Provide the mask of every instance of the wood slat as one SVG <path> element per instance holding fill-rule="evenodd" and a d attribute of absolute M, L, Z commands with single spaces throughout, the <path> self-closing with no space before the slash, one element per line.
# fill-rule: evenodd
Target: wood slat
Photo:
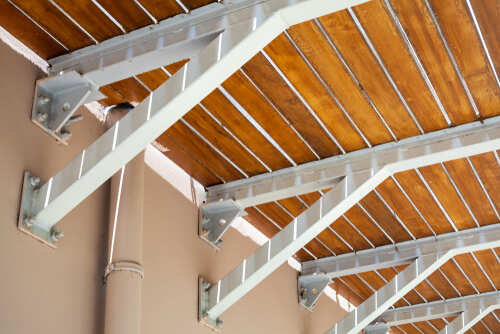
<path fill-rule="evenodd" d="M 185 171 L 203 185 L 208 186 L 218 184 L 222 181 L 212 172 L 201 163 L 193 158 L 193 156 L 180 147 L 177 143 L 166 134 L 162 134 L 157 140 L 160 144 L 169 150 L 163 153 Z"/>
<path fill-rule="evenodd" d="M 93 44 L 93 41 L 81 30 L 75 25 L 62 13 L 47 0 L 11 0 L 15 4 L 53 35 L 69 49 L 74 50 Z"/>
<path fill-rule="evenodd" d="M 361 280 L 355 275 L 347 275 L 349 276 L 345 276 L 341 277 L 341 280 L 350 287 L 352 291 L 353 291 L 357 294 L 364 299 L 366 299 L 370 297 L 373 293 L 373 291 Z"/>
<path fill-rule="evenodd" d="M 475 115 L 464 90 L 443 45 L 436 28 L 433 24 L 429 11 L 427 9 L 423 0 L 411 1 L 404 1 L 399 0 L 391 2 L 406 32 L 434 86 L 453 124 L 461 124 L 475 120 Z"/>
<path fill-rule="evenodd" d="M 479 265 L 474 259 L 471 254 L 467 253 L 468 254 L 462 254 L 455 257 L 455 259 L 465 273 L 469 278 L 480 293 L 489 292 L 494 290 L 494 288 L 489 282 L 487 278 L 483 273 Z"/>
<path fill-rule="evenodd" d="M 428 228 L 423 219 L 419 216 L 417 211 L 413 208 L 411 204 L 401 191 L 397 186 L 393 179 L 389 178 L 376 188 L 379 193 L 412 233 L 417 238 L 421 238 L 433 235 L 432 231 Z"/>
<path fill-rule="evenodd" d="M 376 247 L 392 243 L 384 234 L 370 219 L 362 210 L 358 205 L 355 205 L 345 213 L 345 217 L 351 221 L 354 226 Z"/>
<path fill-rule="evenodd" d="M 192 155 L 225 181 L 231 181 L 243 178 L 244 176 L 216 152 L 195 135 L 188 127 L 181 122 L 177 122 L 168 129 L 165 133 L 175 140 L 178 145 L 184 148 L 185 151 Z"/>
<path fill-rule="evenodd" d="M 448 233 L 455 231 L 437 204 L 434 200 L 429 192 L 414 170 L 409 170 L 395 174 L 395 178 L 404 190 L 432 228 L 437 234 Z"/>
<path fill-rule="evenodd" d="M 183 4 L 187 6 L 190 10 L 194 9 L 207 5 L 211 3 L 215 3 L 218 1 L 210 0 L 182 0 Z"/>
<path fill-rule="evenodd" d="M 125 98 L 110 85 L 106 85 L 108 86 L 103 86 L 99 88 L 100 92 L 107 96 L 106 98 L 98 101 L 100 103 L 104 106 L 112 106 L 126 101 Z"/>
<path fill-rule="evenodd" d="M 251 83 L 242 72 L 237 71 L 222 84 L 222 85 L 255 120 L 280 146 L 296 163 L 304 163 L 316 160 L 316 156 L 312 152 L 288 125 L 278 113 L 274 110 L 272 106 L 265 98 Z"/>
<path fill-rule="evenodd" d="M 410 54 L 395 25 L 385 7 L 380 0 L 374 0 L 353 8 L 358 18 L 402 94 L 425 132 L 433 131 L 447 127 L 447 123 Z"/>
<path fill-rule="evenodd" d="M 455 291 L 451 285 L 439 271 L 436 271 L 430 275 L 427 280 L 434 286 L 445 299 L 455 298 L 459 297 L 459 294 Z"/>
<path fill-rule="evenodd" d="M 145 12 L 132 0 L 122 0 L 118 1 L 114 0 L 97 0 L 101 5 L 112 17 L 118 21 L 127 32 L 152 24 L 154 23 Z"/>
<path fill-rule="evenodd" d="M 418 296 L 414 291 L 410 291 L 404 299 L 403 298 L 397 301 L 394 305 L 396 307 L 408 306 L 408 302 L 413 303 L 413 302 L 417 303 L 419 303 L 414 301 L 417 300 L 422 301 L 422 299 L 418 297 Z M 393 268 L 382 268 L 384 269 L 379 269 L 377 272 L 388 282 L 392 280 L 396 275 L 398 272 Z M 412 297 L 413 298 L 408 298 L 408 296 Z"/>
<path fill-rule="evenodd" d="M 491 280 L 495 286 L 497 290 L 500 289 L 500 265 L 494 255 L 492 250 L 485 250 L 474 252 L 474 254 L 481 264 L 486 273 Z"/>
<path fill-rule="evenodd" d="M 324 243 L 325 245 L 337 255 L 338 255 L 351 252 L 351 249 L 340 239 L 331 231 L 328 229 L 326 229 L 320 233 L 317 237 L 317 239 Z"/>
<path fill-rule="evenodd" d="M 403 330 L 406 334 L 422 334 L 415 327 L 410 324 L 401 324 L 403 325 L 399 325 L 398 327 Z"/>
<path fill-rule="evenodd" d="M 372 192 L 363 198 L 360 202 L 367 211 L 376 221 L 381 228 L 396 242 L 408 241 L 412 239 L 408 233 L 395 218 L 392 214 L 378 197 Z"/>
<path fill-rule="evenodd" d="M 498 223 L 498 219 L 486 196 L 473 172 L 473 171 L 466 159 L 458 159 L 460 160 L 455 160 L 444 163 L 444 164 L 464 198 L 480 225 L 485 225 Z"/>
<path fill-rule="evenodd" d="M 434 334 L 435 332 L 434 328 L 427 322 L 415 322 L 414 325 L 416 327 L 426 334 Z"/>
<path fill-rule="evenodd" d="M 475 334 L 491 334 L 481 321 L 478 321 L 472 328 Z"/>
<path fill-rule="evenodd" d="M 470 160 L 484 185 L 498 212 L 500 212 L 500 166 L 495 157 L 493 153 L 488 153 L 486 154 L 471 156 Z"/>
<path fill-rule="evenodd" d="M 418 304 L 428 301 L 426 302 L 441 300 L 441 298 L 437 292 L 433 289 L 427 280 L 425 280 L 422 282 L 404 297 L 412 304 Z M 394 267 L 398 273 L 405 269 L 408 266 L 400 266 Z"/>
<path fill-rule="evenodd" d="M 497 0 L 471 0 L 471 3 L 486 43 L 496 69 L 496 73 L 500 76 L 500 26 L 497 24 L 500 20 L 500 7 Z"/>
<path fill-rule="evenodd" d="M 462 273 L 459 268 L 454 262 L 450 260 L 440 267 L 442 272 L 453 284 L 455 286 L 462 296 L 475 294 L 475 291 L 471 284 L 468 282 L 466 277 Z"/>
<path fill-rule="evenodd" d="M 165 72 L 160 69 L 157 69 L 137 75 L 137 78 L 148 87 L 152 91 L 158 88 L 158 87 L 169 79 L 169 77 Z"/>
<path fill-rule="evenodd" d="M 336 232 L 356 251 L 371 248 L 370 244 L 365 240 L 363 238 L 345 219 L 341 217 L 334 222 L 330 227 Z"/>
<path fill-rule="evenodd" d="M 331 288 L 335 290 L 337 294 L 341 296 L 356 307 L 357 306 L 363 302 L 363 299 L 355 293 L 346 285 L 336 278 L 330 285 Z"/>
<path fill-rule="evenodd" d="M 329 138 L 327 133 L 322 129 L 320 125 L 309 112 L 298 98 L 263 55 L 259 53 L 243 66 L 242 69 L 278 109 L 281 113 L 300 134 L 318 155 L 323 158 L 338 154 L 340 151 L 333 141 Z"/>
<path fill-rule="evenodd" d="M 372 145 L 376 145 L 391 141 L 393 140 L 389 132 L 363 95 L 359 88 L 350 75 L 316 24 L 312 21 L 308 21 L 291 27 L 289 33 L 295 42 L 311 63 L 314 68 L 343 105 L 354 121 Z"/>
<path fill-rule="evenodd" d="M 470 90 L 482 117 L 489 117 L 500 114 L 500 90 L 496 82 L 491 70 L 477 34 L 471 17 L 464 1 L 453 1 L 431 0 L 432 7 L 436 14 L 448 43 L 453 51 L 455 59 Z M 495 1 L 483 1 L 492 3 Z"/>
<path fill-rule="evenodd" d="M 493 333 L 500 333 L 500 324 L 496 318 L 490 313 L 490 314 L 483 318 L 483 322 L 490 328 Z"/>
<path fill-rule="evenodd" d="M 395 134 L 398 139 L 414 136 L 419 134 L 417 127 L 408 114 L 396 93 L 390 84 L 356 27 L 354 22 L 346 11 L 342 11 L 319 18 L 319 20 L 347 62 L 374 103 Z"/>
<path fill-rule="evenodd" d="M 199 106 L 196 106 L 184 116 L 184 120 L 188 123 L 206 139 L 216 147 L 234 163 L 249 176 L 251 176 L 267 172 L 267 169 L 255 158 L 220 125 L 215 121 Z"/>
<path fill-rule="evenodd" d="M 145 88 L 134 78 L 127 78 L 111 84 L 109 86 L 125 98 L 126 101 L 131 102 L 136 102 L 138 103 L 145 99 L 149 95 L 149 91 Z"/>
<path fill-rule="evenodd" d="M 184 13 L 183 9 L 179 6 L 175 0 L 140 0 L 140 2 L 147 11 L 159 21 L 172 17 L 179 14 Z"/>
<path fill-rule="evenodd" d="M 431 165 L 419 169 L 424 178 L 454 223 L 456 227 L 460 230 L 476 227 L 475 223 L 458 195 L 452 185 L 441 165 Z"/>
<path fill-rule="evenodd" d="M 429 320 L 430 323 L 439 330 L 442 330 L 445 326 L 446 328 L 447 323 L 442 319 L 432 319 L 434 320 Z"/>
<path fill-rule="evenodd" d="M 41 29 L 9 3 L 6 1 L 0 1 L 0 25 L 11 34 L 41 57 L 47 59 L 60 55 L 66 52 L 66 50 Z"/>
<path fill-rule="evenodd" d="M 397 326 L 395 327 L 391 327 L 390 329 L 390 333 L 393 334 L 405 334 L 405 332 L 404 332 L 399 328 Z"/>
<path fill-rule="evenodd" d="M 347 151 L 352 151 L 367 147 L 362 139 L 336 104 L 308 66 L 285 36 L 281 34 L 268 45 L 264 49 L 284 74 L 296 88 L 314 111 L 340 144 Z"/>
<path fill-rule="evenodd" d="M 247 120 L 232 104 L 218 89 L 207 96 L 202 103 L 217 119 L 236 136 L 257 156 L 272 170 L 282 169 L 291 166 L 290 162 Z"/>
<path fill-rule="evenodd" d="M 119 35 L 123 33 L 93 2 L 86 0 L 53 0 L 88 32 L 97 40 L 100 42 Z"/>

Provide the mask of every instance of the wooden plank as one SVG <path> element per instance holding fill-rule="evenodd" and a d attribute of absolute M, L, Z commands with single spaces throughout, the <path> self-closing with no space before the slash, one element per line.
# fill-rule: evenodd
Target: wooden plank
<path fill-rule="evenodd" d="M 483 322 L 490 328 L 493 333 L 500 333 L 500 324 L 496 318 L 491 314 L 490 314 L 483 318 Z"/>
<path fill-rule="evenodd" d="M 411 205 L 410 201 L 408 200 L 397 186 L 393 179 L 388 178 L 376 188 L 378 192 L 416 238 L 421 238 L 433 235 L 432 231 L 428 227 L 415 209 Z"/>
<path fill-rule="evenodd" d="M 432 0 L 431 4 L 438 18 L 444 34 L 452 50 L 458 65 L 476 103 L 482 117 L 489 117 L 500 114 L 500 90 L 496 82 L 491 70 L 477 34 L 471 17 L 466 6 L 465 1 L 452 1 Z M 493 3 L 495 1 L 483 1 Z"/>
<path fill-rule="evenodd" d="M 110 86 L 126 99 L 129 102 L 136 102 L 138 103 L 145 99 L 149 95 L 149 91 L 145 88 L 134 78 L 127 78 L 111 84 Z"/>
<path fill-rule="evenodd" d="M 221 126 L 216 122 L 199 106 L 196 106 L 184 116 L 184 120 L 188 123 L 206 139 L 216 147 L 234 163 L 249 176 L 251 176 L 267 172 L 267 169 L 256 159 L 237 141 Z"/>
<path fill-rule="evenodd" d="M 481 321 L 472 326 L 473 333 L 476 334 L 491 334 L 488 330 L 483 324 Z"/>
<path fill-rule="evenodd" d="M 447 127 L 447 123 L 410 54 L 390 16 L 382 2 L 378 0 L 372 1 L 353 8 L 361 23 L 388 70 L 425 132 L 433 131 Z"/>
<path fill-rule="evenodd" d="M 459 255 L 454 258 L 460 266 L 465 273 L 469 278 L 480 293 L 489 292 L 495 290 L 489 282 L 487 278 L 483 273 L 479 265 L 474 259 L 470 253 L 466 253 L 468 254 L 463 254 Z"/>
<path fill-rule="evenodd" d="M 331 231 L 328 229 L 326 229 L 320 233 L 317 237 L 317 239 L 324 243 L 325 245 L 337 255 L 338 255 L 351 252 L 351 249 L 340 239 Z"/>
<path fill-rule="evenodd" d="M 442 319 L 432 319 L 434 320 L 429 320 L 430 323 L 439 330 L 442 330 L 445 326 L 446 328 L 447 323 Z"/>
<path fill-rule="evenodd" d="M 344 276 L 340 278 L 344 283 L 348 285 L 351 289 L 353 291 L 357 294 L 364 299 L 366 299 L 370 297 L 373 293 L 373 291 L 361 280 L 355 275 L 347 275 L 349 276 Z"/>
<path fill-rule="evenodd" d="M 255 120 L 280 146 L 296 163 L 303 163 L 312 161 L 317 159 L 314 154 L 289 126 L 265 98 L 250 82 L 240 71 L 237 71 L 222 84 L 222 85 Z"/>
<path fill-rule="evenodd" d="M 190 10 L 194 9 L 207 5 L 211 3 L 215 3 L 218 1 L 210 0 L 182 0 L 183 4 L 187 6 Z"/>
<path fill-rule="evenodd" d="M 427 189 L 414 170 L 408 170 L 410 171 L 401 172 L 394 175 L 395 178 L 404 190 L 432 228 L 437 234 L 448 233 L 455 231 L 445 216 L 436 203 Z"/>
<path fill-rule="evenodd" d="M 165 72 L 160 69 L 157 69 L 137 75 L 137 78 L 148 87 L 152 91 L 156 89 L 162 84 L 169 79 L 169 77 Z"/>
<path fill-rule="evenodd" d="M 364 301 L 363 299 L 354 292 L 346 285 L 336 278 L 331 285 L 330 283 L 330 287 L 335 290 L 337 294 L 341 296 L 356 307 Z"/>
<path fill-rule="evenodd" d="M 317 25 L 313 21 L 309 21 L 290 27 L 289 33 L 293 39 L 331 90 L 343 105 L 354 121 L 372 145 L 376 145 L 391 141 L 393 140 L 389 132 L 368 102 L 357 85 L 349 74 L 347 70 L 335 53 Z"/>
<path fill-rule="evenodd" d="M 445 299 L 454 298 L 460 297 L 459 296 L 459 294 L 455 291 L 451 285 L 439 271 L 435 271 L 435 272 L 431 274 L 428 278 L 428 280 L 439 292 Z"/>
<path fill-rule="evenodd" d="M 319 18 L 319 20 L 336 46 L 342 54 L 348 64 L 359 80 L 362 86 L 366 91 L 376 106 L 395 134 L 398 139 L 414 136 L 419 134 L 418 128 L 412 120 L 369 49 L 346 10 Z"/>
<path fill-rule="evenodd" d="M 212 114 L 215 117 L 236 136 L 257 156 L 272 170 L 282 169 L 291 166 L 290 162 L 247 120 L 217 88 L 201 102 Z"/>
<path fill-rule="evenodd" d="M 497 22 L 500 22 L 500 7 L 497 0 L 470 0 L 480 27 L 494 64 L 497 74 L 500 75 L 500 27 Z"/>
<path fill-rule="evenodd" d="M 384 245 L 390 244 L 391 242 L 379 229 L 362 210 L 358 205 L 355 205 L 345 213 L 345 217 L 351 221 L 354 226 L 376 247 Z"/>
<path fill-rule="evenodd" d="M 139 1 L 147 11 L 159 21 L 168 18 L 172 17 L 179 14 L 184 13 L 184 10 L 179 6 L 175 0 L 141 0 Z"/>
<path fill-rule="evenodd" d="M 190 59 L 186 59 L 170 64 L 163 67 L 172 75 L 174 74 L 184 66 L 189 60 Z"/>
<path fill-rule="evenodd" d="M 407 294 L 406 293 L 405 298 L 412 304 L 419 304 L 427 301 L 427 302 L 440 300 L 441 298 L 436 292 L 430 285 L 427 280 L 425 280 Z M 398 273 L 405 269 L 408 266 L 398 266 L 394 268 Z"/>
<path fill-rule="evenodd" d="M 457 228 L 460 230 L 476 227 L 475 223 L 458 195 L 452 185 L 449 179 L 440 164 L 423 167 L 419 169 L 422 175 L 434 193 Z"/>
<path fill-rule="evenodd" d="M 491 280 L 495 286 L 497 290 L 500 289 L 500 265 L 497 260 L 492 250 L 484 250 L 482 251 L 478 251 L 474 253 L 476 257 L 481 264 L 486 273 Z"/>
<path fill-rule="evenodd" d="M 114 18 L 118 21 L 127 32 L 152 24 L 154 23 L 145 12 L 132 0 L 122 0 L 118 1 L 114 0 L 98 0 L 102 7 Z"/>
<path fill-rule="evenodd" d="M 198 161 L 190 154 L 178 145 L 167 134 L 162 134 L 157 140 L 160 144 L 168 149 L 164 154 L 190 175 L 203 185 L 208 186 L 218 184 L 222 181 L 212 172 L 208 168 Z"/>
<path fill-rule="evenodd" d="M 99 88 L 99 91 L 107 96 L 107 98 L 97 101 L 100 103 L 104 106 L 112 106 L 120 103 L 125 102 L 125 98 L 110 85 L 106 85 Z"/>
<path fill-rule="evenodd" d="M 15 4 L 53 35 L 69 49 L 74 50 L 93 44 L 93 41 L 81 30 L 74 24 L 62 13 L 47 0 L 11 0 Z"/>
<path fill-rule="evenodd" d="M 422 332 L 426 334 L 434 334 L 435 332 L 434 328 L 427 322 L 415 322 L 414 325 L 416 327 Z"/>
<path fill-rule="evenodd" d="M 340 153 L 339 149 L 306 108 L 262 54 L 260 52 L 242 67 L 243 70 L 275 106 L 279 109 L 282 114 L 321 158 L 325 158 Z"/>
<path fill-rule="evenodd" d="M 392 214 L 378 197 L 372 192 L 363 198 L 360 202 L 367 211 L 375 220 L 382 229 L 396 242 L 408 241 L 412 239 L 408 233 L 395 218 Z"/>
<path fill-rule="evenodd" d="M 177 122 L 168 129 L 165 133 L 171 137 L 180 146 L 187 152 L 195 157 L 199 161 L 201 162 L 226 182 L 243 178 L 244 176 L 228 162 L 224 159 L 215 151 L 203 142 L 203 141 L 193 134 L 189 128 L 181 122 Z"/>
<path fill-rule="evenodd" d="M 329 226 L 342 237 L 348 244 L 352 246 L 355 251 L 371 248 L 370 244 L 365 240 L 363 238 L 345 219 L 341 217 Z"/>
<path fill-rule="evenodd" d="M 100 42 L 113 37 L 114 37 L 123 33 L 93 2 L 86 0 L 53 0 L 88 32 L 97 40 Z"/>
<path fill-rule="evenodd" d="M 498 223 L 498 219 L 483 190 L 482 189 L 469 164 L 465 159 L 460 159 L 458 160 L 449 161 L 444 164 L 474 215 L 478 221 L 480 225 L 485 225 Z"/>
<path fill-rule="evenodd" d="M 410 324 L 401 324 L 403 325 L 399 325 L 398 327 L 403 330 L 406 334 L 420 334 L 422 333 L 417 330 L 419 329 L 417 329 Z"/>
<path fill-rule="evenodd" d="M 366 147 L 361 137 L 355 130 L 349 121 L 336 104 L 308 66 L 285 36 L 281 34 L 268 45 L 264 49 L 288 79 L 296 88 L 325 125 L 334 136 L 343 148 L 347 151 L 354 151 Z"/>
<path fill-rule="evenodd" d="M 454 262 L 450 260 L 443 264 L 440 268 L 442 272 L 453 284 L 455 286 L 462 296 L 475 294 L 475 291 L 471 284 L 468 282 L 466 277 L 462 273 L 459 268 Z"/>
<path fill-rule="evenodd" d="M 392 5 L 398 16 L 405 30 L 436 90 L 451 120 L 454 125 L 474 121 L 476 117 L 458 77 L 448 56 L 441 40 L 423 0 L 415 1 L 392 1 Z"/>
<path fill-rule="evenodd" d="M 393 334 L 405 334 L 405 332 L 404 332 L 399 328 L 396 326 L 394 328 L 394 326 L 390 328 L 390 333 Z"/>
<path fill-rule="evenodd" d="M 41 57 L 47 59 L 60 55 L 66 52 L 66 50 L 41 29 L 9 3 L 6 1 L 0 1 L 0 25 L 29 48 L 31 49 Z"/>
<path fill-rule="evenodd" d="M 485 154 L 472 156 L 471 155 L 470 160 L 478 174 L 486 189 L 496 208 L 499 213 L 500 211 L 500 167 L 493 153 L 489 153 Z"/>
<path fill-rule="evenodd" d="M 306 204 L 310 206 L 314 204 L 318 199 L 322 197 L 321 193 L 317 192 L 313 192 L 313 193 L 304 194 L 299 196 Z"/>

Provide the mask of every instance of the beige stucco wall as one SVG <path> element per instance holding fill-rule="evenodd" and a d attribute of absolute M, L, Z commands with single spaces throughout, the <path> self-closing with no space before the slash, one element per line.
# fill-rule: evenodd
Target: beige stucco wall
<path fill-rule="evenodd" d="M 0 204 L 0 333 L 65 333 L 103 333 L 104 288 L 101 280 L 104 263 L 107 227 L 109 187 L 106 183 L 62 220 L 59 228 L 66 233 L 57 250 L 49 249 L 17 230 L 16 225 L 23 169 L 30 170 L 45 180 L 57 172 L 81 150 L 98 137 L 104 128 L 86 112 L 84 121 L 72 127 L 74 134 L 69 147 L 60 146 L 29 121 L 34 81 L 42 75 L 34 66 L 0 42 L 0 187 L 1 191 Z M 258 247 L 231 228 L 226 236 L 222 251 L 218 253 L 197 238 L 197 207 L 147 167 L 145 177 L 144 260 L 145 275 L 143 291 L 142 333 L 211 333 L 197 323 L 197 276 L 202 275 L 213 281 L 219 279 Z M 296 272 L 285 264 L 224 314 L 224 333 L 257 333 L 320 334 L 344 314 L 329 298 L 322 297 L 316 311 L 311 314 L 298 306 L 296 298 Z"/>

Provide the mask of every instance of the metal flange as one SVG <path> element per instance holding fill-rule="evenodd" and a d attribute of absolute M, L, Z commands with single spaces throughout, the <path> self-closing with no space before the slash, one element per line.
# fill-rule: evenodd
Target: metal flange
<path fill-rule="evenodd" d="M 209 308 L 209 297 L 208 292 L 211 284 L 203 278 L 199 276 L 198 283 L 198 302 L 199 306 L 198 313 L 198 321 L 202 324 L 206 326 L 215 332 L 220 333 L 222 328 L 223 322 L 221 318 L 213 319 L 209 317 L 207 311 Z"/>
<path fill-rule="evenodd" d="M 83 118 L 79 115 L 74 115 L 78 108 L 84 104 L 104 98 L 105 96 L 96 89 L 83 77 L 75 71 L 71 71 L 66 73 L 38 80 L 36 84 L 31 120 L 44 131 L 56 139 L 57 141 L 66 145 L 68 140 L 71 136 L 69 129 L 70 124 Z"/>
<path fill-rule="evenodd" d="M 24 175 L 22 191 L 20 203 L 20 209 L 18 219 L 18 229 L 23 232 L 31 236 L 52 248 L 56 248 L 56 242 L 64 236 L 64 233 L 58 231 L 54 228 L 47 230 L 37 225 L 34 219 L 34 212 L 33 207 L 34 199 L 40 196 L 39 190 L 41 185 L 40 178 L 33 176 L 30 172 L 25 171 Z"/>
<path fill-rule="evenodd" d="M 222 242 L 222 237 L 236 217 L 246 214 L 233 200 L 225 201 L 215 202 L 201 206 L 199 214 L 199 235 L 201 239 L 207 242 L 212 246 L 218 249 Z"/>
<path fill-rule="evenodd" d="M 299 304 L 306 308 L 307 310 L 312 311 L 315 306 L 317 301 L 323 292 L 330 282 L 330 278 L 326 274 L 322 273 L 316 273 L 316 274 L 304 276 L 299 276 L 298 281 L 298 290 Z"/>

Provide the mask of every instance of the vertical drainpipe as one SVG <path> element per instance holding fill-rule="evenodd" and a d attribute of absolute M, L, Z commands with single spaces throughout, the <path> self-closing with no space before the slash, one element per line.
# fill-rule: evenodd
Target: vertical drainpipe
<path fill-rule="evenodd" d="M 142 296 L 142 280 L 144 275 L 142 265 L 143 225 L 144 179 L 144 151 L 138 155 L 113 176 L 111 180 L 108 255 L 107 264 L 104 277 L 106 286 L 104 334 L 139 334 L 141 330 Z"/>

